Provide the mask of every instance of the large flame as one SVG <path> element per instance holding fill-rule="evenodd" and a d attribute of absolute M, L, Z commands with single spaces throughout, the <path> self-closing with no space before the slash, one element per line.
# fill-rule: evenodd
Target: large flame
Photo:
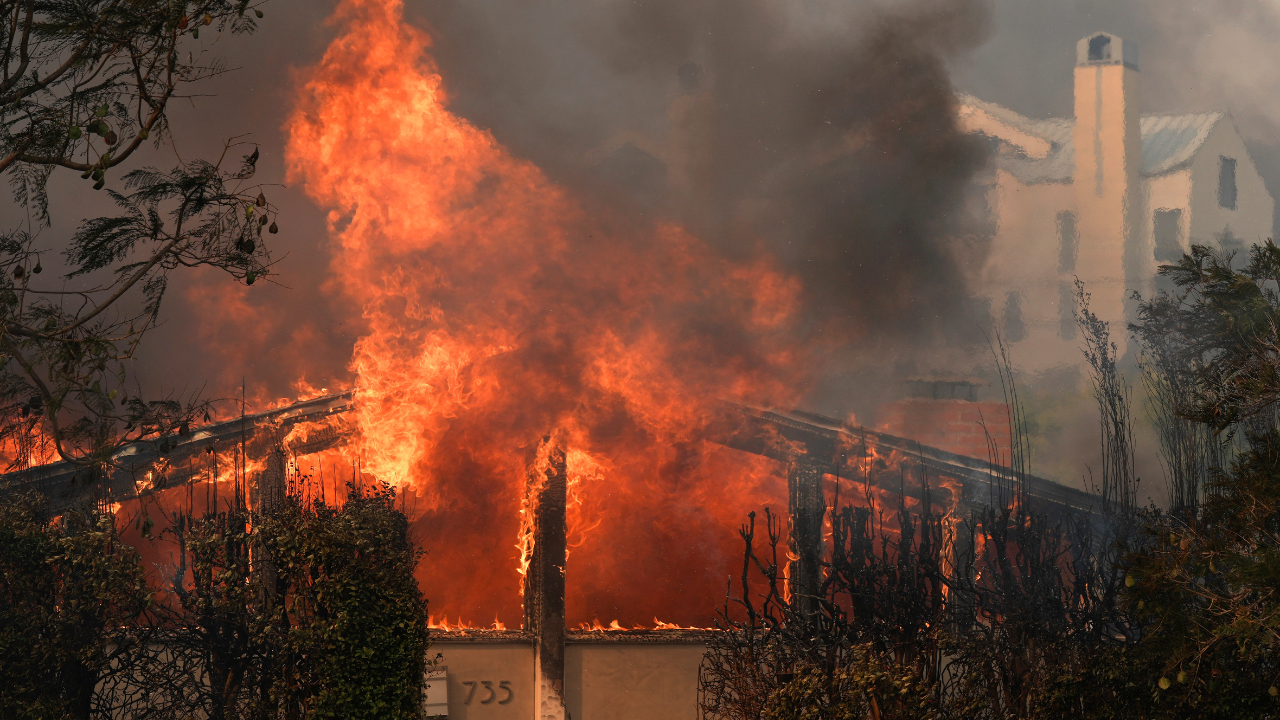
<path fill-rule="evenodd" d="M 706 625 L 723 595 L 740 543 L 734 531 L 750 508 L 785 505 L 785 482 L 774 463 L 701 442 L 707 400 L 716 397 L 790 403 L 806 387 L 799 346 L 789 334 L 800 288 L 764 258 L 745 264 L 728 262 L 680 227 L 635 218 L 573 196 L 529 162 L 513 156 L 486 131 L 449 112 L 444 85 L 427 53 L 428 35 L 404 22 L 399 0 L 343 0 L 335 15 L 341 31 L 318 66 L 308 72 L 296 112 L 288 123 L 289 172 L 329 214 L 336 280 L 349 300 L 362 306 L 365 329 L 354 351 L 362 470 L 406 489 L 417 518 L 415 530 L 428 551 L 420 577 L 437 613 L 511 623 L 519 618 L 520 514 L 527 455 L 549 431 L 562 436 L 570 462 L 569 622 L 610 617 L 628 625 L 644 624 L 656 614 L 678 623 Z"/>

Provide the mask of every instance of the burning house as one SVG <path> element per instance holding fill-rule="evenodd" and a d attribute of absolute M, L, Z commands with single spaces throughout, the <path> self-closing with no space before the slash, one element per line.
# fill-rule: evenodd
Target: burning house
<path fill-rule="evenodd" d="M 260 509 L 286 491 L 339 499 L 345 483 L 384 482 L 397 487 L 416 540 L 427 550 L 417 577 L 431 604 L 434 648 L 444 656 L 425 698 L 432 713 L 457 718 L 662 718 L 694 715 L 699 668 L 732 568 L 743 563 L 738 529 L 749 511 L 786 508 L 789 588 L 803 597 L 822 571 L 826 510 L 842 497 L 935 510 L 951 522 L 1000 500 L 1015 471 L 979 457 L 991 437 L 1002 444 L 1001 406 L 977 403 L 966 380 L 920 382 L 915 405 L 955 404 L 964 442 L 944 447 L 793 409 L 814 385 L 818 358 L 866 338 L 877 323 L 920 314 L 915 290 L 943 308 L 962 292 L 951 254 L 933 242 L 949 212 L 920 212 L 914 201 L 948 204 L 983 158 L 957 126 L 941 62 L 923 46 L 901 40 L 922 34 L 921 23 L 850 52 L 852 60 L 876 71 L 830 77 L 816 111 L 792 122 L 806 138 L 788 150 L 810 163 L 790 186 L 780 207 L 766 207 L 753 188 L 731 204 L 757 216 L 833 218 L 800 258 L 727 253 L 678 220 L 631 215 L 576 192 L 454 111 L 424 31 L 407 24 L 394 0 L 341 2 L 339 36 L 306 77 L 286 132 L 289 179 L 325 211 L 332 243 L 332 290 L 360 309 L 347 394 L 327 394 L 121 449 L 110 476 L 87 478 L 59 462 L 7 476 L 9 487 L 38 489 L 55 503 L 120 502 L 181 492 L 201 494 L 206 511 L 243 489 Z M 673 103 L 687 128 L 716 127 L 714 83 L 680 65 L 681 94 Z M 1021 475 L 1029 502 L 1045 512 L 1091 514 L 1094 497 L 1048 480 Z M 854 291 L 868 299 L 856 323 L 836 311 L 804 314 L 815 293 L 832 293 L 838 306 Z M 816 192 L 808 177 L 821 177 L 823 189 L 857 186 L 861 225 L 849 225 L 849 197 Z M 866 273 L 845 239 L 866 230 L 866 252 L 889 249 Z M 905 124 L 934 139 L 917 147 L 896 135 Z M 887 172 L 843 183 L 863 161 Z M 775 165 L 754 167 L 762 185 L 780 182 Z M 706 175 L 690 153 L 683 177 Z M 907 90 L 877 77 L 905 72 Z M 904 406 L 900 427 L 913 435 L 911 409 Z M 925 255 L 937 273 L 914 271 Z M 979 434 L 985 412 L 995 432 Z M 754 85 L 725 82 L 726 93 Z M 895 144 L 887 161 L 878 142 Z"/>
<path fill-rule="evenodd" d="M 526 454 L 518 561 L 471 568 L 470 577 L 452 576 L 442 581 L 480 585 L 490 593 L 518 590 L 524 615 L 517 630 L 497 621 L 491 627 L 438 621 L 432 651 L 442 653 L 441 665 L 432 672 L 426 700 L 429 713 L 456 718 L 644 718 L 693 717 L 697 706 L 699 669 L 712 627 L 687 627 L 654 619 L 650 625 L 574 621 L 568 605 L 574 593 L 593 589 L 578 579 L 592 568 L 578 559 L 570 542 L 571 479 L 565 435 L 556 433 L 531 443 Z M 774 499 L 786 508 L 790 562 L 788 574 L 793 593 L 816 587 L 824 559 L 824 518 L 842 491 L 892 503 L 896 491 L 918 505 L 925 485 L 933 484 L 934 504 L 956 520 L 988 505 L 1005 502 L 998 492 L 1014 478 L 1011 469 L 808 413 L 773 411 L 720 401 L 708 408 L 699 442 L 772 463 L 786 493 Z M 303 469 L 318 457 L 344 449 L 355 440 L 350 418 L 357 405 L 351 393 L 324 396 L 192 430 L 192 434 L 125 447 L 114 459 L 120 468 L 108 477 L 87 478 L 84 469 L 58 462 L 4 476 L 8 489 L 40 491 L 60 509 L 88 501 L 126 502 L 201 486 L 203 493 L 230 492 L 235 469 L 217 471 L 217 458 L 243 457 L 250 503 L 260 508 L 282 492 L 324 493 L 324 479 L 306 475 Z M 1030 503 L 1040 512 L 1088 516 L 1100 510 L 1096 496 L 1033 476 L 1021 477 Z M 661 582 L 663 578 L 634 578 L 637 583 Z"/>

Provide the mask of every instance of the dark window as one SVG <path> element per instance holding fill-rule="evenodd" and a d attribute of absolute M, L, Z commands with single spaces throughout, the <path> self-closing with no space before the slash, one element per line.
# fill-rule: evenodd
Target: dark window
<path fill-rule="evenodd" d="M 1074 273 L 1075 269 L 1078 250 L 1078 232 L 1075 213 L 1068 211 L 1062 211 L 1057 214 L 1056 223 L 1059 242 L 1059 273 Z"/>
<path fill-rule="evenodd" d="M 1077 324 L 1075 316 L 1076 297 L 1074 288 L 1072 284 L 1064 281 L 1060 283 L 1059 314 L 1059 335 L 1061 339 L 1070 341 L 1076 338 Z"/>
<path fill-rule="evenodd" d="M 1220 160 L 1220 171 L 1218 188 L 1219 206 L 1225 208 L 1236 210 L 1237 200 L 1236 167 L 1237 163 L 1235 159 L 1222 156 Z"/>
<path fill-rule="evenodd" d="M 1183 256 L 1183 249 L 1181 243 L 1181 221 L 1182 211 L 1178 209 L 1163 209 L 1155 211 L 1153 221 L 1154 249 L 1154 257 L 1156 261 L 1164 263 L 1172 263 L 1177 261 Z"/>
<path fill-rule="evenodd" d="M 1089 61 L 1099 61 L 1110 60 L 1111 56 L 1111 38 L 1106 35 L 1099 35 L 1089 39 L 1088 54 Z"/>
<path fill-rule="evenodd" d="M 1012 342 L 1017 342 L 1026 338 L 1026 329 L 1022 314 L 1020 293 L 1013 291 L 1007 294 L 1004 311 L 1004 326 L 1006 339 Z"/>

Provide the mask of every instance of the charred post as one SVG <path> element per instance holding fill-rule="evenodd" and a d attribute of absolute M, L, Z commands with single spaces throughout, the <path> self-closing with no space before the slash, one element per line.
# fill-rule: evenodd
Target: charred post
<path fill-rule="evenodd" d="M 255 511 L 263 515 L 274 515 L 284 503 L 286 491 L 287 461 L 286 451 L 282 444 L 277 443 L 272 446 L 267 456 L 265 468 L 254 476 L 253 486 Z"/>
<path fill-rule="evenodd" d="M 799 616 L 807 621 L 816 612 L 821 580 L 821 567 L 823 552 L 823 525 L 826 509 L 822 480 L 826 464 L 815 458 L 809 453 L 802 453 L 793 458 L 788 467 L 788 483 L 790 530 L 789 539 L 791 562 L 789 575 L 791 603 Z"/>
<path fill-rule="evenodd" d="M 267 457 L 266 466 L 263 471 L 255 474 L 253 483 L 254 509 L 259 516 L 266 517 L 272 516 L 279 512 L 285 501 L 286 490 L 287 458 L 283 444 L 275 443 Z M 280 592 L 280 579 L 278 570 L 270 554 L 260 539 L 256 539 L 252 550 L 255 567 L 260 585 L 262 601 L 273 606 Z M 242 449 L 241 462 L 248 463 Z"/>
<path fill-rule="evenodd" d="M 526 503 L 527 511 L 532 513 L 532 548 L 524 582 L 524 628 L 535 637 L 535 709 L 539 720 L 568 720 L 564 699 L 565 616 L 565 569 L 567 553 L 566 526 L 567 481 L 565 452 L 551 435 L 543 439 L 527 472 Z"/>

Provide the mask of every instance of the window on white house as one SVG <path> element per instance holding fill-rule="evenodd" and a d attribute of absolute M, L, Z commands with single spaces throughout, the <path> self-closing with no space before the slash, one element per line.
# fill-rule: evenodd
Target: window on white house
<path fill-rule="evenodd" d="M 1236 176 L 1237 160 L 1220 155 L 1220 169 L 1218 189 L 1219 207 L 1235 210 L 1237 205 L 1237 189 Z"/>
<path fill-rule="evenodd" d="M 1056 221 L 1059 243 L 1059 273 L 1074 273 L 1078 251 L 1078 232 L 1075 212 L 1067 211 L 1060 211 L 1057 215 Z"/>
<path fill-rule="evenodd" d="M 1172 263 L 1180 259 L 1184 253 L 1181 242 L 1181 221 L 1182 213 L 1181 209 L 1161 209 L 1155 211 L 1153 219 L 1154 249 L 1154 258 L 1157 262 Z"/>
<path fill-rule="evenodd" d="M 1088 61 L 1102 61 L 1111 59 L 1111 50 L 1110 46 L 1111 40 L 1110 36 L 1100 34 L 1090 39 L 1088 47 Z"/>

